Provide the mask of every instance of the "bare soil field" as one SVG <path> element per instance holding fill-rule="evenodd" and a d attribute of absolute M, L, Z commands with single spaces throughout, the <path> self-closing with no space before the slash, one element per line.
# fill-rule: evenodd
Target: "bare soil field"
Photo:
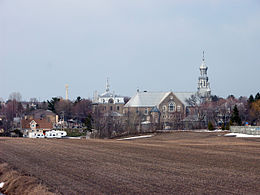
<path fill-rule="evenodd" d="M 35 178 L 52 192 L 58 194 L 260 194 L 260 139 L 245 139 L 230 137 L 223 137 L 221 133 L 175 132 L 171 133 L 158 134 L 151 138 L 124 141 L 110 140 L 80 140 L 58 139 L 36 139 L 14 138 L 0 138 L 0 163 L 7 163 L 14 169 L 21 173 Z"/>

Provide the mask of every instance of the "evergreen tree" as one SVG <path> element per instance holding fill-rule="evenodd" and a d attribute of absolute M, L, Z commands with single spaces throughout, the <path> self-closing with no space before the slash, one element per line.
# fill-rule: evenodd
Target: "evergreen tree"
<path fill-rule="evenodd" d="M 48 104 L 48 109 L 54 112 L 55 113 L 56 113 L 55 106 L 56 103 L 60 101 L 60 98 L 54 97 L 53 96 L 52 100 L 48 101 L 50 100 L 47 100 Z"/>
<path fill-rule="evenodd" d="M 242 124 L 241 119 L 239 115 L 239 111 L 236 105 L 235 106 L 232 113 L 231 118 L 231 122 L 232 124 L 241 125 Z"/>
<path fill-rule="evenodd" d="M 260 99 L 260 93 L 257 93 L 255 97 L 255 101 Z"/>
<path fill-rule="evenodd" d="M 85 123 L 87 130 L 91 131 L 92 129 L 92 125 L 93 119 L 91 115 L 92 114 L 88 114 L 88 115 L 85 120 Z"/>
<path fill-rule="evenodd" d="M 79 103 L 82 99 L 80 96 L 78 96 L 74 103 L 75 104 Z"/>
<path fill-rule="evenodd" d="M 255 100 L 253 96 L 254 95 L 250 95 L 249 99 L 248 100 L 249 103 L 251 103 L 255 101 Z"/>
<path fill-rule="evenodd" d="M 217 102 L 219 99 L 219 97 L 215 95 L 212 95 L 211 98 L 212 102 Z"/>

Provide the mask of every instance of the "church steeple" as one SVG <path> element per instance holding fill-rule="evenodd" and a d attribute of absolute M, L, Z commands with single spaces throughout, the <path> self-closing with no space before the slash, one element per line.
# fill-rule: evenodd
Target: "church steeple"
<path fill-rule="evenodd" d="M 205 100 L 209 100 L 211 95 L 210 82 L 209 84 L 207 73 L 208 67 L 206 66 L 205 57 L 205 53 L 203 50 L 203 54 L 202 63 L 200 67 L 200 75 L 198 81 L 198 92 L 197 92 L 199 96 L 200 97 Z"/>
<path fill-rule="evenodd" d="M 106 92 L 109 92 L 110 89 L 108 88 L 110 87 L 109 83 L 109 79 L 107 77 L 106 86 Z"/>

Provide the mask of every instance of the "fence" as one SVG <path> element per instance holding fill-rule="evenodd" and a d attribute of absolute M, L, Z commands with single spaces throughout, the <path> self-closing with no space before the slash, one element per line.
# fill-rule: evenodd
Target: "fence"
<path fill-rule="evenodd" d="M 240 133 L 252 135 L 260 135 L 260 126 L 231 126 L 230 129 L 232 133 Z"/>

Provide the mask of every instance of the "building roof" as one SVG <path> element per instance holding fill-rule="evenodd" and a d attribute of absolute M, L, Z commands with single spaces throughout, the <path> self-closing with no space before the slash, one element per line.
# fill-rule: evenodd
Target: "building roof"
<path fill-rule="evenodd" d="M 114 94 L 108 91 L 106 91 L 106 92 L 98 96 L 101 97 L 114 97 Z"/>
<path fill-rule="evenodd" d="M 158 106 L 154 106 L 151 110 L 151 112 L 158 112 L 159 113 L 160 112 L 158 108 L 156 107 Z"/>
<path fill-rule="evenodd" d="M 160 104 L 171 92 L 137 92 L 137 94 L 129 100 L 125 106 L 126 107 L 153 107 L 157 106 L 157 108 Z M 177 93 L 172 93 L 186 106 L 188 106 L 186 99 L 190 98 L 191 96 L 195 94 L 195 92 L 175 92 Z"/>
<path fill-rule="evenodd" d="M 53 124 L 46 119 L 22 119 L 21 123 L 22 127 L 22 129 L 30 129 L 30 124 L 33 120 L 34 121 L 37 123 L 36 128 L 37 129 L 51 129 L 53 128 Z"/>
<path fill-rule="evenodd" d="M 137 94 L 129 100 L 125 106 L 126 107 L 150 107 L 159 106 L 159 105 L 163 99 L 167 97 L 171 92 L 137 92 Z"/>
<path fill-rule="evenodd" d="M 187 102 L 185 101 L 191 97 L 191 96 L 196 94 L 196 92 L 176 92 L 174 93 L 173 93 L 185 106 L 189 106 Z"/>
<path fill-rule="evenodd" d="M 32 111 L 27 115 L 32 116 L 35 118 L 42 118 L 48 116 L 56 116 L 56 114 L 49 110 L 39 109 L 37 109 Z"/>
<path fill-rule="evenodd" d="M 102 98 L 111 98 L 109 97 L 114 98 L 125 98 L 123 96 L 117 95 L 108 91 L 106 92 L 105 92 L 97 97 Z"/>

